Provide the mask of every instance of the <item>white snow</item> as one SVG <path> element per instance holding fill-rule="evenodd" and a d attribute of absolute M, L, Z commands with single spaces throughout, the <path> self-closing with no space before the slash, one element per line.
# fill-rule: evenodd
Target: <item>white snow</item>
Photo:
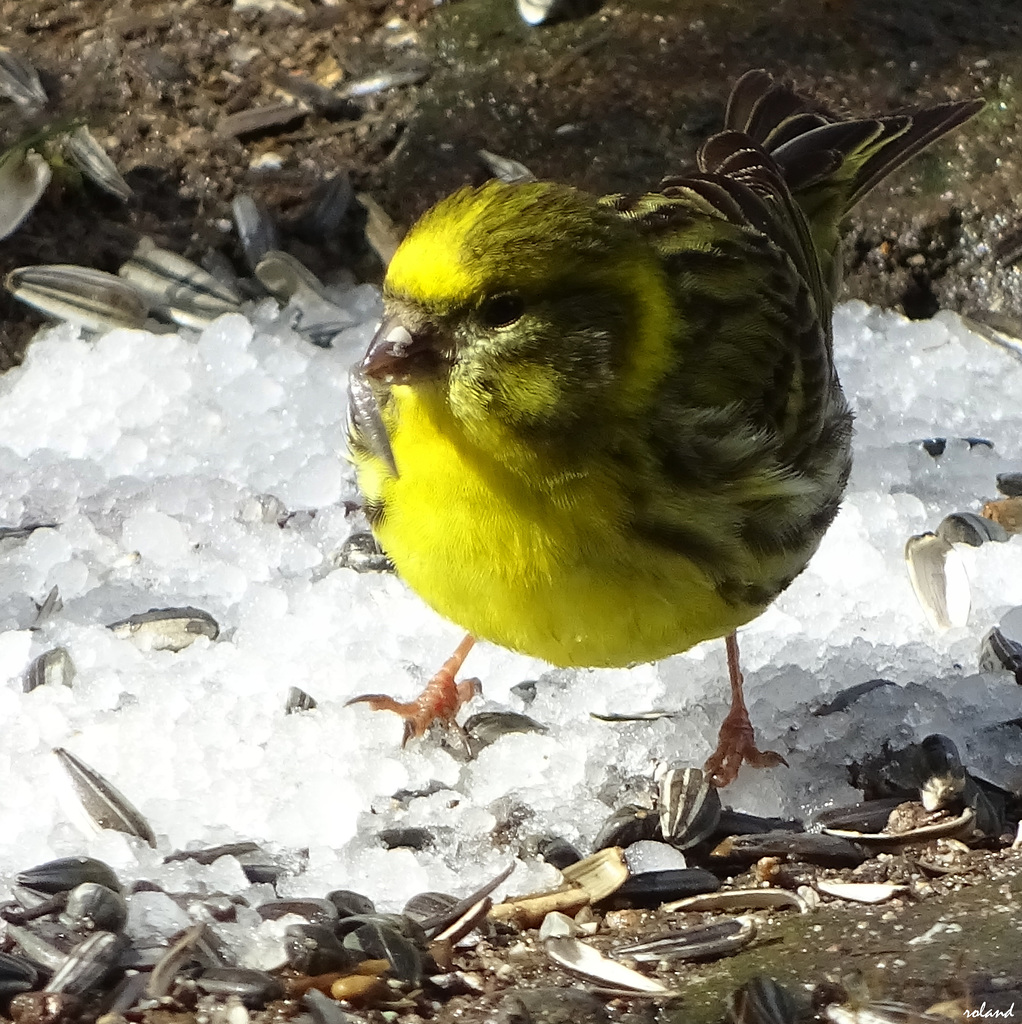
<path fill-rule="evenodd" d="M 424 888 L 466 893 L 497 873 L 538 835 L 561 835 L 586 850 L 623 785 L 669 759 L 700 765 L 712 747 L 728 696 L 723 642 L 709 643 L 658 665 L 615 671 L 563 671 L 481 643 L 465 667 L 483 680 L 485 697 L 472 708 L 523 710 L 549 727 L 548 734 L 510 735 L 463 764 L 430 739 L 400 747 L 401 721 L 344 701 L 366 691 L 411 697 L 461 638 L 394 577 L 335 568 L 332 560 L 348 535 L 366 524 L 345 509 L 357 497 L 343 439 L 346 373 L 371 336 L 379 298 L 362 285 L 344 296 L 358 321 L 333 350 L 318 349 L 290 330 L 271 302 L 184 336 L 119 330 L 92 341 L 65 325 L 46 330 L 32 342 L 24 365 L 0 378 L 0 526 L 52 523 L 24 538 L 0 539 L 0 893 L 8 891 L 16 872 L 57 856 L 87 854 L 107 860 L 124 879 L 150 878 L 172 892 L 237 891 L 256 904 L 274 895 L 268 885 L 249 886 L 234 857 L 209 865 L 161 862 L 174 849 L 250 839 L 302 869 L 278 885 L 279 894 L 322 896 L 329 888 L 354 888 L 391 910 Z M 980 639 L 1009 612 L 1018 640 L 1022 591 L 1022 540 L 961 550 L 973 588 L 969 625 L 940 634 L 929 624 L 910 587 L 903 554 L 906 538 L 995 496 L 995 473 L 1022 468 L 1022 364 L 973 335 L 951 314 L 918 324 L 854 303 L 839 308 L 835 327 L 842 380 L 857 411 L 856 465 L 843 509 L 809 568 L 769 611 L 740 634 L 751 711 L 762 745 L 785 753 L 790 769 L 744 770 L 723 801 L 744 810 L 802 816 L 827 804 L 855 800 L 842 765 L 880 745 L 945 731 L 995 782 L 1022 782 L 1022 766 L 987 727 L 1020 716 L 1022 692 L 1009 674 L 978 671 Z M 149 820 L 158 837 L 158 851 L 115 832 L 88 834 L 67 811 L 68 786 L 51 748 L 65 746 L 119 788 Z M 114 637 L 105 625 L 149 609 L 187 605 L 210 612 L 222 628 L 217 642 L 201 638 L 178 654 Z M 22 690 L 31 659 L 59 644 L 69 650 L 77 671 L 72 685 Z M 149 892 L 132 902 L 131 930 L 170 934 L 188 918 L 177 905 Z M 873 690 L 845 712 L 815 718 L 809 709 L 849 685 L 882 676 L 900 685 Z M 436 836 L 426 851 L 384 850 L 375 833 L 393 826 L 424 826 Z M 527 855 L 501 892 L 536 889 L 555 880 L 554 870 Z M 651 722 L 607 723 L 589 712 L 636 712 L 658 706 L 678 715 Z M 994 450 L 952 441 L 936 460 L 913 442 L 934 436 L 989 438 Z M 315 711 L 284 716 L 290 686 L 301 686 L 319 702 Z M 64 606 L 35 627 L 38 605 L 56 585 Z M 536 700 L 527 707 L 510 689 L 527 678 L 538 680 Z M 270 962 L 277 923 L 266 926 L 270 949 L 250 947 L 249 963 Z M 436 793 L 398 800 L 393 794 L 432 785 Z M 234 926 L 241 947 L 253 921 Z"/>

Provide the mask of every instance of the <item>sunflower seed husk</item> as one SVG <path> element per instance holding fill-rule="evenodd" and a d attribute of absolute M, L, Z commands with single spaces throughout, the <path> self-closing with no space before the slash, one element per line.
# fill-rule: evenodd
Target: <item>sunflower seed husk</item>
<path fill-rule="evenodd" d="M 584 859 L 575 846 L 562 837 L 555 836 L 542 839 L 538 842 L 536 852 L 548 863 L 561 870 Z"/>
<path fill-rule="evenodd" d="M 314 1024 L 358 1024 L 363 1019 L 344 1011 L 339 1002 L 315 988 L 309 988 L 303 995 L 301 1001 L 303 1005 L 308 1011 Z"/>
<path fill-rule="evenodd" d="M 690 895 L 717 891 L 721 884 L 716 875 L 704 868 L 691 867 L 687 868 L 649 871 L 634 875 L 626 880 L 604 903 L 614 909 L 637 908 L 655 908 Z"/>
<path fill-rule="evenodd" d="M 967 624 L 971 603 L 970 583 L 961 557 L 946 540 L 932 533 L 911 537 L 906 544 L 905 553 L 911 583 L 921 606 L 934 628 L 942 630 Z"/>
<path fill-rule="evenodd" d="M 344 219 L 354 198 L 354 192 L 348 174 L 338 173 L 328 178 L 316 187 L 294 224 L 295 234 L 314 245 L 334 241 L 337 237 Z"/>
<path fill-rule="evenodd" d="M 127 201 L 133 194 L 133 190 L 121 175 L 113 161 L 85 125 L 80 125 L 65 136 L 64 147 L 71 159 L 86 176 L 102 189 L 123 201 Z"/>
<path fill-rule="evenodd" d="M 868 800 L 860 804 L 831 808 L 818 812 L 811 820 L 826 831 L 833 829 L 850 834 L 854 832 L 880 832 L 886 824 L 892 811 L 904 802 L 902 795 Z"/>
<path fill-rule="evenodd" d="M 894 849 L 911 844 L 928 842 L 938 838 L 968 835 L 975 822 L 975 812 L 967 806 L 959 816 L 942 819 L 934 823 L 912 828 L 900 833 L 861 833 L 832 828 L 823 829 L 827 835 L 853 840 L 857 843 L 874 848 Z"/>
<path fill-rule="evenodd" d="M 473 756 L 505 735 L 517 733 L 535 733 L 542 734 L 548 732 L 547 727 L 528 716 L 517 712 L 482 712 L 471 715 L 465 722 L 463 727 L 469 741 L 469 746 Z"/>
<path fill-rule="evenodd" d="M 490 896 L 513 873 L 515 866 L 513 862 L 497 875 L 473 892 L 430 917 L 418 918 L 417 922 L 426 937 L 432 938 L 447 929 L 469 912 L 482 900 Z"/>
<path fill-rule="evenodd" d="M 51 942 L 38 931 L 9 922 L 6 926 L 6 937 L 16 943 L 21 954 L 33 964 L 49 972 L 55 971 L 66 961 L 68 953 L 66 948 L 62 949 Z"/>
<path fill-rule="evenodd" d="M 32 990 L 38 985 L 39 975 L 34 964 L 26 958 L 10 953 L 0 952 L 0 999 L 6 999 L 18 993 Z"/>
<path fill-rule="evenodd" d="M 132 284 L 114 275 L 90 268 L 57 264 L 25 267 L 12 270 L 5 279 L 5 286 L 16 298 L 50 316 L 98 332 L 119 328 L 142 328 L 149 312 L 147 303 Z"/>
<path fill-rule="evenodd" d="M 248 1009 L 259 1009 L 269 1002 L 283 997 L 283 987 L 276 977 L 264 971 L 233 967 L 207 968 L 196 980 L 196 985 L 200 991 L 210 995 L 223 997 L 236 996 Z"/>
<path fill-rule="evenodd" d="M 326 303 L 322 283 L 301 262 L 290 254 L 276 249 L 272 249 L 265 252 L 254 268 L 254 274 L 267 291 L 283 305 L 294 299 L 300 303 L 303 299 Z"/>
<path fill-rule="evenodd" d="M 219 625 L 209 613 L 191 606 L 181 608 L 153 609 L 110 624 L 108 628 L 118 637 L 132 640 L 144 649 L 178 652 L 186 648 L 201 636 L 213 641 L 219 636 Z"/>
<path fill-rule="evenodd" d="M 217 279 L 187 258 L 157 246 L 149 237 L 142 237 L 129 259 L 119 268 L 118 275 L 131 284 L 176 323 L 185 326 L 201 328 L 225 313 L 239 312 L 242 298 L 235 288 Z"/>
<path fill-rule="evenodd" d="M 936 529 L 936 534 L 949 543 L 962 543 L 974 547 L 978 547 L 987 542 L 1005 542 L 1010 538 L 1007 532 L 998 522 L 972 512 L 958 512 L 946 516 Z"/>
<path fill-rule="evenodd" d="M 595 720 L 611 723 L 637 722 L 656 721 L 676 717 L 677 712 L 663 709 L 652 709 L 647 711 L 628 713 L 616 713 L 612 712 L 606 713 L 591 712 L 589 717 Z"/>
<path fill-rule="evenodd" d="M 316 700 L 299 687 L 293 686 L 289 688 L 285 705 L 285 714 L 289 715 L 303 712 L 315 709 L 318 706 Z"/>
<path fill-rule="evenodd" d="M 494 906 L 490 912 L 490 916 L 494 921 L 508 923 L 521 930 L 539 927 L 548 914 L 556 911 L 572 917 L 593 902 L 585 889 L 571 887 L 548 892 L 509 899 Z"/>
<path fill-rule="evenodd" d="M 346 434 L 350 437 L 360 433 L 365 436 L 367 446 L 376 454 L 381 457 L 392 475 L 396 478 L 398 473 L 387 430 L 384 424 L 377 400 L 367 377 L 356 369 L 349 376 Z"/>
<path fill-rule="evenodd" d="M 212 864 L 222 856 L 231 856 L 239 858 L 247 854 L 258 852 L 260 848 L 257 843 L 249 841 L 225 844 L 193 850 L 177 851 L 164 857 L 163 862 L 168 863 L 180 861 L 193 860 L 197 863 L 205 865 Z"/>
<path fill-rule="evenodd" d="M 824 866 L 843 867 L 854 867 L 868 859 L 870 855 L 863 846 L 842 837 L 840 833 L 832 834 L 798 833 L 775 831 L 750 835 L 730 836 L 711 851 L 711 862 L 714 866 L 726 864 L 743 865 L 751 864 L 763 857 L 776 857 L 803 860 Z"/>
<path fill-rule="evenodd" d="M 997 489 L 1002 495 L 1010 497 L 1018 497 L 1022 496 L 1022 472 L 1006 472 L 997 474 L 996 481 L 996 485 Z"/>
<path fill-rule="evenodd" d="M 106 864 L 98 859 L 86 857 L 68 857 L 53 860 L 19 873 L 17 877 L 18 884 L 34 891 L 49 894 L 67 892 L 86 882 L 92 882 L 103 885 L 116 891 L 123 891 L 123 887 L 113 870 Z"/>
<path fill-rule="evenodd" d="M 264 920 L 276 920 L 287 915 L 298 915 L 310 923 L 331 926 L 340 920 L 336 904 L 327 899 L 303 898 L 282 898 L 270 900 L 260 904 L 256 909 L 259 916 Z"/>
<path fill-rule="evenodd" d="M 637 804 L 626 804 L 612 812 L 603 823 L 593 841 L 594 849 L 598 851 L 609 848 L 627 847 L 636 842 L 652 839 L 656 835 L 659 824 L 658 817 L 651 808 Z"/>
<path fill-rule="evenodd" d="M 309 107 L 303 102 L 281 102 L 257 107 L 251 107 L 226 116 L 221 119 L 216 130 L 219 135 L 240 137 L 251 134 L 271 131 L 277 129 L 282 129 L 305 117 L 309 112 Z"/>
<path fill-rule="evenodd" d="M 1006 636 L 1000 629 L 995 627 L 984 639 L 980 656 L 980 668 L 984 671 L 996 671 L 1002 669 L 1014 673 L 1017 682 L 1022 686 L 1022 644 Z"/>
<path fill-rule="evenodd" d="M 366 193 L 357 193 L 356 198 L 367 214 L 365 233 L 366 239 L 377 254 L 384 266 L 388 266 L 401 240 L 401 233 L 394 222 L 386 213 L 376 200 Z"/>
<path fill-rule="evenodd" d="M 188 928 L 167 950 L 154 967 L 146 987 L 146 994 L 152 998 L 160 998 L 168 995 L 178 972 L 193 956 L 193 952 L 207 930 L 206 923 L 199 923 Z"/>
<path fill-rule="evenodd" d="M 520 162 L 491 152 L 484 149 L 477 150 L 479 156 L 496 178 L 510 184 L 522 183 L 535 181 L 536 177 L 530 169 Z"/>
<path fill-rule="evenodd" d="M 363 959 L 360 953 L 343 947 L 332 928 L 321 924 L 302 924 L 289 926 L 285 931 L 284 946 L 288 966 L 301 973 L 312 976 L 337 971 L 346 971 L 356 966 Z"/>
<path fill-rule="evenodd" d="M 42 603 L 37 605 L 37 613 L 32 628 L 38 628 L 63 609 L 63 605 L 58 586 L 54 585 L 47 594 Z"/>
<path fill-rule="evenodd" d="M 371 899 L 359 893 L 348 890 L 334 890 L 327 893 L 326 898 L 334 904 L 338 911 L 338 915 L 340 919 L 361 915 L 371 914 L 375 912 L 375 905 Z"/>
<path fill-rule="evenodd" d="M 248 266 L 258 275 L 257 267 L 260 262 L 269 252 L 279 250 L 280 243 L 276 225 L 265 206 L 248 193 L 238 193 L 232 201 L 232 212 L 234 221 Z"/>
<path fill-rule="evenodd" d="M 671 991 L 652 979 L 606 957 L 593 947 L 571 936 L 559 936 L 546 939 L 543 944 L 549 957 L 566 969 L 610 988 L 659 995 L 672 995 Z"/>
<path fill-rule="evenodd" d="M 322 85 L 303 74 L 293 71 L 278 70 L 272 77 L 273 84 L 282 92 L 305 104 L 314 111 L 332 118 L 339 118 L 346 115 L 353 118 L 360 116 L 360 110 L 352 103 L 340 95 L 333 89 Z"/>
<path fill-rule="evenodd" d="M 486 919 L 493 905 L 491 898 L 487 895 L 465 910 L 458 919 L 454 921 L 447 927 L 435 935 L 434 940 L 439 943 L 449 943 L 453 945 L 469 934 Z"/>
<path fill-rule="evenodd" d="M 95 989 L 113 969 L 119 956 L 130 944 L 126 936 L 100 930 L 74 947 L 64 962 L 55 972 L 43 991 L 83 995 Z"/>
<path fill-rule="evenodd" d="M 45 191 L 52 177 L 52 170 L 46 160 L 34 151 L 12 150 L 0 155 L 0 241 L 12 234 L 29 215 Z"/>
<path fill-rule="evenodd" d="M 761 975 L 752 979 L 733 993 L 728 1000 L 729 1014 L 733 1024 L 793 1024 L 799 1016 L 799 1008 L 794 998 L 788 990 L 772 979 Z"/>
<path fill-rule="evenodd" d="M 128 1011 L 136 1007 L 146 996 L 146 988 L 150 975 L 137 970 L 127 970 L 123 978 L 116 984 L 106 1002 L 106 1014 L 110 1015 L 115 1019 L 123 1018 Z"/>
<path fill-rule="evenodd" d="M 378 72 L 349 82 L 337 89 L 337 94 L 343 99 L 352 99 L 366 96 L 400 86 L 415 84 L 425 79 L 429 73 L 428 66 L 417 66 L 404 69 Z"/>
<path fill-rule="evenodd" d="M 43 653 L 33 660 L 26 672 L 23 684 L 23 692 L 28 693 L 43 685 L 55 685 L 72 686 L 75 675 L 75 667 L 68 651 L 62 647 L 57 647 Z"/>
<path fill-rule="evenodd" d="M 23 108 L 31 109 L 43 106 L 49 101 L 35 69 L 26 58 L 7 47 L 0 45 L 0 96 L 4 96 Z"/>
<path fill-rule="evenodd" d="M 336 568 L 349 568 L 356 572 L 363 573 L 373 572 L 380 573 L 393 573 L 395 569 L 394 564 L 379 546 L 375 538 L 369 531 L 355 533 L 348 537 L 331 560 Z"/>
<path fill-rule="evenodd" d="M 127 903 L 122 894 L 106 886 L 90 882 L 85 882 L 76 887 L 67 896 L 66 906 L 60 920 L 79 932 L 101 931 L 118 932 L 122 930 L 126 922 L 128 913 Z"/>
<path fill-rule="evenodd" d="M 422 982 L 424 966 L 423 955 L 418 945 L 399 931 L 381 920 L 374 920 L 360 925 L 354 930 L 343 936 L 342 945 L 346 951 L 358 954 L 360 960 L 384 960 L 389 963 L 392 976 L 417 987 Z"/>
<path fill-rule="evenodd" d="M 979 448 L 993 451 L 994 443 L 988 439 L 974 436 L 953 438 L 943 437 L 934 437 L 923 439 L 916 443 L 933 458 L 938 458 L 944 454 L 949 443 L 957 447 L 971 450 Z"/>
<path fill-rule="evenodd" d="M 821 1015 L 832 1024 L 947 1024 L 948 1017 L 936 1016 L 921 1012 L 906 1004 L 894 1003 L 869 1002 L 863 1005 L 845 1005 L 833 1003 L 824 1007 Z"/>
<path fill-rule="evenodd" d="M 38 529 L 55 529 L 60 525 L 56 523 L 35 523 L 14 527 L 0 527 L 0 541 L 5 540 L 17 540 L 27 538 Z"/>
<path fill-rule="evenodd" d="M 971 315 L 962 315 L 962 321 L 979 336 L 988 342 L 1006 351 L 1014 357 L 1022 359 L 1022 323 L 1016 318 L 1006 314 L 984 310 L 977 310 Z"/>
<path fill-rule="evenodd" d="M 815 882 L 816 889 L 824 894 L 845 900 L 869 904 L 875 904 L 884 902 L 897 894 L 909 891 L 908 887 L 903 885 L 876 883 L 853 883 L 837 882 L 821 879 Z"/>
<path fill-rule="evenodd" d="M 787 890 L 776 888 L 764 888 L 760 889 L 746 889 L 717 892 L 694 896 L 663 905 L 662 911 L 666 913 L 704 911 L 727 913 L 745 909 L 778 909 L 790 907 L 797 909 L 801 914 L 807 913 L 810 909 L 803 899 L 796 894 Z"/>
<path fill-rule="evenodd" d="M 720 821 L 721 805 L 718 790 L 710 785 L 701 769 L 688 767 L 671 767 L 664 773 L 659 782 L 660 825 L 665 841 L 680 850 L 690 849 L 712 834 Z"/>
<path fill-rule="evenodd" d="M 404 914 L 419 922 L 436 917 L 441 917 L 450 914 L 452 908 L 456 906 L 460 901 L 452 895 L 445 893 L 428 891 L 413 895 L 406 903 L 402 910 Z"/>
<path fill-rule="evenodd" d="M 889 686 L 896 686 L 897 684 L 890 680 L 880 679 L 872 679 L 846 688 L 840 691 L 830 700 L 814 706 L 811 713 L 815 716 L 822 717 L 847 710 L 859 699 L 876 689 Z"/>
<path fill-rule="evenodd" d="M 657 939 L 617 947 L 610 952 L 611 957 L 632 959 L 638 962 L 656 962 L 678 960 L 701 960 L 723 956 L 747 945 L 752 941 L 756 933 L 755 921 L 749 917 L 738 917 L 677 931 Z"/>
<path fill-rule="evenodd" d="M 575 864 L 569 866 L 562 870 L 563 879 L 586 890 L 592 902 L 596 903 L 614 893 L 630 876 L 622 847 L 609 847 L 597 851 Z"/>
<path fill-rule="evenodd" d="M 88 815 L 101 829 L 108 828 L 140 838 L 151 846 L 155 846 L 155 835 L 147 821 L 121 793 L 97 772 L 79 758 L 63 748 L 55 748 L 54 752 L 69 775 L 76 793 Z"/>

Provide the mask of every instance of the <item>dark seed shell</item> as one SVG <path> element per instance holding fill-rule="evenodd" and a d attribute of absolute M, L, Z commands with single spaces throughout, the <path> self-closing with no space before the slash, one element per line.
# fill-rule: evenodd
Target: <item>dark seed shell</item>
<path fill-rule="evenodd" d="M 104 931 L 98 931 L 73 948 L 61 966 L 57 969 L 44 989 L 45 992 L 58 992 L 81 996 L 91 994 L 113 971 L 120 955 L 130 944 L 126 936 Z"/>
<path fill-rule="evenodd" d="M 99 827 L 115 830 L 140 838 L 151 846 L 156 844 L 155 834 L 147 821 L 122 793 L 98 772 L 71 752 L 59 747 L 53 750 L 71 779 L 77 795 L 87 813 Z"/>
<path fill-rule="evenodd" d="M 785 988 L 769 977 L 761 975 L 753 978 L 734 992 L 728 999 L 729 1014 L 733 1024 L 793 1024 L 799 1016 L 799 1007 L 793 995 Z"/>
<path fill-rule="evenodd" d="M 593 851 L 614 847 L 626 847 L 641 840 L 651 839 L 656 836 L 659 826 L 658 816 L 649 808 L 630 804 L 617 809 L 605 820 L 593 842 Z"/>
<path fill-rule="evenodd" d="M 344 936 L 343 945 L 346 949 L 360 955 L 364 959 L 386 959 L 390 963 L 393 976 L 416 987 L 422 983 L 424 965 L 422 953 L 417 945 L 395 929 L 381 922 L 367 922 Z"/>
<path fill-rule="evenodd" d="M 338 910 L 335 904 L 329 899 L 304 898 L 306 899 L 280 899 L 267 901 L 257 906 L 257 912 L 263 920 L 276 920 L 288 914 L 301 916 L 311 923 L 330 926 L 332 928 L 339 918 Z"/>
<path fill-rule="evenodd" d="M 716 875 L 702 868 L 681 868 L 646 872 L 634 875 L 623 883 L 602 905 L 610 909 L 641 908 L 654 909 L 663 903 L 689 896 L 717 891 L 722 886 Z"/>
<path fill-rule="evenodd" d="M 62 918 L 73 928 L 79 931 L 90 931 L 99 930 L 113 932 L 118 932 L 124 927 L 128 914 L 127 902 L 121 894 L 105 886 L 94 883 L 82 883 L 69 893 L 65 910 Z"/>
<path fill-rule="evenodd" d="M 301 924 L 288 927 L 283 938 L 288 965 L 301 973 L 312 976 L 351 969 L 364 959 L 360 953 L 344 948 L 331 927 L 319 924 Z"/>
<path fill-rule="evenodd" d="M 0 998 L 6 999 L 18 993 L 30 991 L 37 986 L 39 979 L 39 974 L 34 964 L 24 957 L 9 953 L 0 952 Z"/>
<path fill-rule="evenodd" d="M 83 857 L 67 857 L 53 860 L 18 874 L 17 879 L 19 884 L 39 892 L 52 893 L 68 891 L 85 882 L 93 882 L 117 891 L 123 891 L 123 887 L 112 869 L 103 862 L 93 858 Z"/>
<path fill-rule="evenodd" d="M 333 903 L 338 912 L 338 918 L 343 919 L 358 915 L 367 915 L 375 913 L 375 905 L 371 899 L 359 893 L 348 890 L 333 890 L 327 894 L 326 899 Z"/>
<path fill-rule="evenodd" d="M 657 939 L 625 945 L 611 950 L 610 955 L 616 958 L 627 958 L 642 962 L 683 961 L 703 960 L 722 956 L 748 945 L 755 936 L 756 930 L 754 919 L 747 917 L 725 919 L 709 924 L 678 930 Z"/>
<path fill-rule="evenodd" d="M 854 867 L 869 859 L 869 853 L 858 844 L 836 836 L 808 833 L 772 832 L 755 835 L 731 837 L 720 844 L 711 852 L 711 861 L 715 866 L 751 864 L 763 857 L 776 857 L 788 860 L 800 861 L 833 867 Z"/>
<path fill-rule="evenodd" d="M 251 1009 L 260 1009 L 269 1002 L 282 998 L 284 993 L 280 981 L 272 975 L 264 971 L 231 967 L 223 968 L 207 968 L 196 980 L 196 984 L 199 989 L 207 994 L 221 997 L 237 996 L 245 1006 Z"/>
<path fill-rule="evenodd" d="M 288 691 L 285 707 L 285 714 L 292 714 L 312 710 L 317 707 L 317 701 L 302 689 L 295 686 L 291 686 Z"/>

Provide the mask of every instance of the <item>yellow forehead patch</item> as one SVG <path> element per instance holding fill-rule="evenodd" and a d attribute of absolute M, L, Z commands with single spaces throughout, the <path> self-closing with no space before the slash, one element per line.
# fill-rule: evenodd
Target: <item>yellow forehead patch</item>
<path fill-rule="evenodd" d="M 463 190 L 445 199 L 428 211 L 411 229 L 395 253 L 387 271 L 386 286 L 391 293 L 431 307 L 465 303 L 478 292 L 480 281 L 479 269 L 473 267 L 467 244 L 468 237 L 486 215 L 490 204 L 484 190 Z"/>

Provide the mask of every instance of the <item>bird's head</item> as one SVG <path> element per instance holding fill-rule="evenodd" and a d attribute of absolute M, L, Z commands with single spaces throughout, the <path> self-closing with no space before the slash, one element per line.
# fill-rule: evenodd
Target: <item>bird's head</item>
<path fill-rule="evenodd" d="M 587 194 L 548 182 L 510 185 L 494 181 L 478 188 L 464 188 L 433 207 L 411 229 L 390 263 L 384 287 L 385 316 L 355 377 L 383 403 L 407 387 L 421 401 L 440 405 L 479 446 L 493 449 L 520 440 L 533 447 L 551 441 L 563 449 L 566 438 L 584 432 L 585 425 L 620 409 L 621 403 L 639 403 L 665 369 L 671 308 L 663 272 L 651 247 L 622 218 Z"/>

